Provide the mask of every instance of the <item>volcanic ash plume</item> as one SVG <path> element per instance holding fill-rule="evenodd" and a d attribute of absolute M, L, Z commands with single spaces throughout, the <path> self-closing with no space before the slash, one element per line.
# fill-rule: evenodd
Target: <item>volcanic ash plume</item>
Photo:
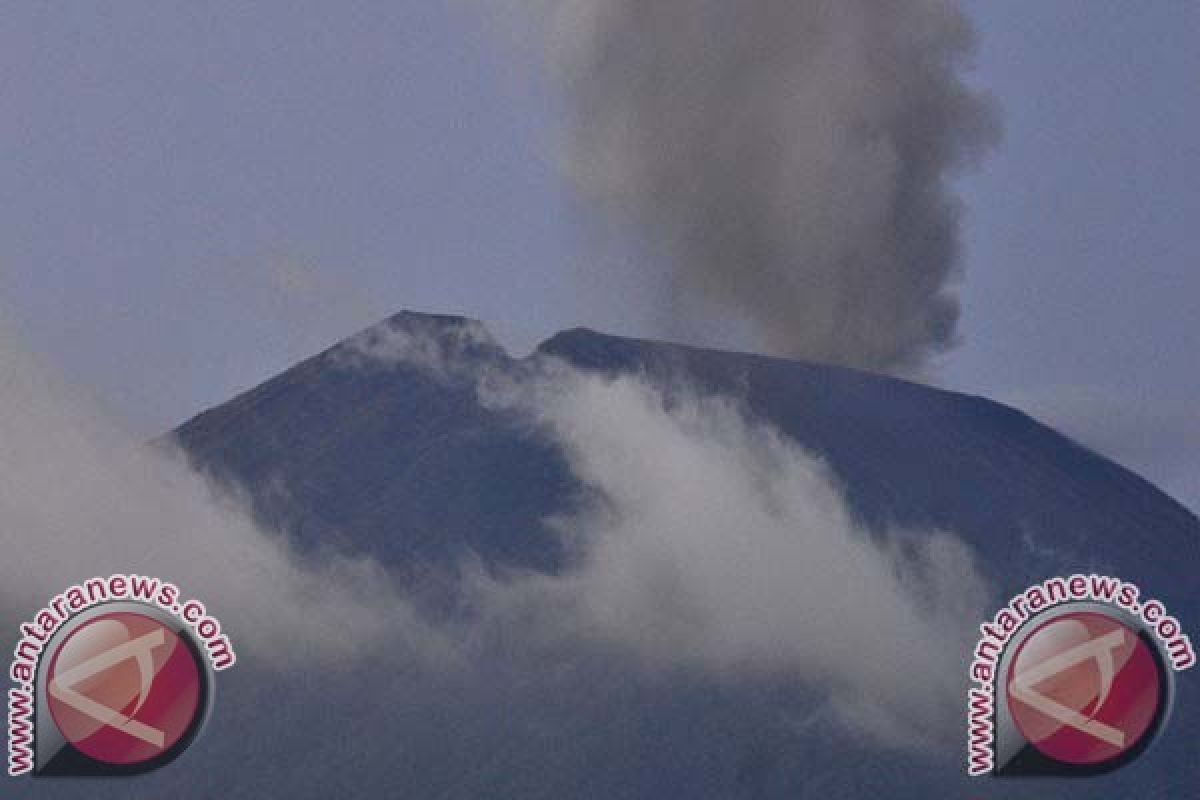
<path fill-rule="evenodd" d="M 688 301 L 750 323 L 767 349 L 780 354 L 877 370 L 908 371 L 954 343 L 958 309 L 951 285 L 960 261 L 959 204 L 948 185 L 949 177 L 986 151 L 998 131 L 991 103 L 963 83 L 964 60 L 972 51 L 973 30 L 955 4 L 938 0 L 802 2 L 795 0 L 554 0 L 548 13 L 552 62 L 574 110 L 567 150 L 568 170 L 581 187 L 621 219 L 638 227 L 652 248 L 665 247 L 671 282 Z"/>

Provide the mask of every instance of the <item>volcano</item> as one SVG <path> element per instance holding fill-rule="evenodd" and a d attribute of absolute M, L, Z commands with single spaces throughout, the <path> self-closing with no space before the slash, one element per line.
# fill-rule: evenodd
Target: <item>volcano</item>
<path fill-rule="evenodd" d="M 372 557 L 403 575 L 436 573 L 468 556 L 491 568 L 556 573 L 570 560 L 551 520 L 577 507 L 582 487 L 557 446 L 521 416 L 480 401 L 475 385 L 481 375 L 517 375 L 540 362 L 557 361 L 586 372 L 640 375 L 664 384 L 683 382 L 704 393 L 734 397 L 750 417 L 767 423 L 825 461 L 865 529 L 949 530 L 968 543 L 1001 604 L 1009 595 L 1049 576 L 1077 572 L 1117 575 L 1149 589 L 1184 620 L 1200 620 L 1200 520 L 1144 479 L 1013 408 L 986 399 L 840 367 L 627 338 L 577 328 L 556 334 L 523 358 L 511 357 L 474 320 L 404 311 L 295 366 L 246 393 L 189 420 L 161 441 L 179 446 L 199 471 L 247 496 L 257 518 L 317 557 L 324 547 Z M 546 797 L 793 797 L 792 773 L 842 774 L 819 782 L 824 797 L 1024 796 L 1017 785 L 1001 781 L 965 783 L 959 752 L 936 764 L 914 766 L 905 758 L 823 745 L 806 752 L 780 752 L 743 721 L 735 722 L 719 758 L 707 760 L 694 732 L 715 729 L 699 720 L 707 707 L 729 710 L 738 703 L 683 689 L 624 716 L 626 730 L 573 731 L 578 747 L 550 748 L 541 759 L 501 752 L 489 769 L 443 765 L 413 779 L 431 796 L 527 796 L 536 784 Z M 1200 766 L 1190 753 L 1200 729 L 1196 689 L 1183 679 L 1167 734 L 1143 760 L 1101 781 L 1071 784 L 1071 796 L 1185 796 L 1200 786 Z M 397 339 L 434 343 L 436 347 L 397 357 L 386 346 Z"/>

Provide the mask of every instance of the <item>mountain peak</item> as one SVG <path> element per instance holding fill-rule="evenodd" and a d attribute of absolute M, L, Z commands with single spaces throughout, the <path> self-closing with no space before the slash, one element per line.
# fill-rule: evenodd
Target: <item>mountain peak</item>
<path fill-rule="evenodd" d="M 399 328 L 439 328 L 474 327 L 481 328 L 486 330 L 486 326 L 480 321 L 464 315 L 448 314 L 415 311 L 410 309 L 402 309 L 367 329 L 381 325 L 388 325 Z"/>
<path fill-rule="evenodd" d="M 465 316 L 432 314 L 403 310 L 362 330 L 339 343 L 324 354 L 336 362 L 362 365 L 371 364 L 385 366 L 404 364 L 441 372 L 451 367 L 458 369 L 483 361 L 509 361 L 508 354 L 482 322 Z"/>
<path fill-rule="evenodd" d="M 394 562 L 438 554 L 453 560 L 464 543 L 479 554 L 518 564 L 542 563 L 555 537 L 539 534 L 545 520 L 577 498 L 561 458 L 529 427 L 481 404 L 472 384 L 484 368 L 505 372 L 518 366 L 479 321 L 467 317 L 400 311 L 176 431 L 183 448 L 206 470 L 248 488 L 271 519 L 316 541 L 337 532 L 353 532 L 358 547 Z M 1156 574 L 1146 557 L 1157 545 L 1195 552 L 1197 520 L 1148 483 L 1021 414 L 991 401 L 846 368 L 610 335 L 574 327 L 542 341 L 532 357 L 557 357 L 579 369 L 634 374 L 736 398 L 752 418 L 766 422 L 824 460 L 842 485 L 852 508 L 872 525 L 960 530 L 986 557 L 999 558 L 1029 536 L 1052 543 L 1064 555 L 1089 553 L 1126 567 L 1131 576 Z M 269 490 L 282 482 L 291 488 L 291 502 L 275 509 Z"/>
<path fill-rule="evenodd" d="M 573 461 L 573 454 L 535 419 L 485 401 L 475 385 L 482 374 L 520 381 L 529 372 L 519 360 L 508 357 L 480 322 L 464 317 L 403 311 L 178 428 L 175 439 L 199 470 L 243 491 L 260 521 L 285 533 L 302 553 L 323 557 L 326 549 L 374 559 L 403 579 L 420 601 L 447 615 L 459 611 L 456 577 L 463 563 L 503 575 L 570 570 L 579 545 L 561 521 L 608 509 L 606 500 Z M 544 340 L 531 358 L 556 357 L 577 368 L 729 397 L 747 417 L 821 460 L 867 534 L 908 531 L 894 542 L 905 547 L 922 532 L 949 531 L 961 539 L 1000 601 L 1012 592 L 1052 575 L 1098 571 L 1148 587 L 1183 618 L 1200 616 L 1193 586 L 1200 557 L 1200 521 L 1146 482 L 1020 413 L 991 401 L 847 368 L 615 336 L 575 327 Z M 1185 759 L 1198 730 L 1194 705 L 1181 710 L 1175 734 L 1158 745 L 1169 759 Z M 694 706 L 635 687 L 630 709 L 666 701 L 672 713 L 709 714 L 713 693 L 697 694 Z M 688 732 L 696 724 L 653 712 L 647 731 Z M 658 459 L 654 439 L 636 440 L 629 459 Z M 624 424 L 619 407 L 597 409 L 605 424 Z M 739 716 L 747 736 L 759 736 L 760 719 Z M 831 737 L 804 737 L 802 757 Z M 835 747 L 812 756 L 823 764 L 842 752 Z M 740 716 L 746 704 L 734 694 L 724 695 Z M 727 736 L 724 718 L 707 724 Z M 902 793 L 906 797 L 938 795 L 923 789 Z M 691 513 L 685 491 L 679 513 Z"/>

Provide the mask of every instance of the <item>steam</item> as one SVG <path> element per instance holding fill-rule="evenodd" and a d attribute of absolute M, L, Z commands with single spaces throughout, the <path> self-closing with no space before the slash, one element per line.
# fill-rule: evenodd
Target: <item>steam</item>
<path fill-rule="evenodd" d="M 962 81 L 974 34 L 967 20 L 951 0 L 904 2 L 856 0 L 552 0 L 546 3 L 551 60 L 573 110 L 566 153 L 567 170 L 583 190 L 665 252 L 669 280 L 687 299 L 751 324 L 767 350 L 783 355 L 877 370 L 916 370 L 932 355 L 953 345 L 959 311 L 952 284 L 960 265 L 959 204 L 947 181 L 979 157 L 997 137 L 993 106 Z M 671 315 L 688 313 L 673 292 Z"/>
<path fill-rule="evenodd" d="M 472 378 L 470 357 L 483 353 L 500 353 L 500 348 L 483 324 L 474 320 L 456 319 L 452 322 L 422 315 L 400 315 L 359 332 L 345 341 L 333 354 L 336 364 L 345 370 L 402 365 L 418 370 L 439 381 L 450 383 Z"/>

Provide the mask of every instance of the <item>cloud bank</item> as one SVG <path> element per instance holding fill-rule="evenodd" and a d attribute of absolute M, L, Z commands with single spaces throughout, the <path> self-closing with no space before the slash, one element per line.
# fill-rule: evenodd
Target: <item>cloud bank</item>
<path fill-rule="evenodd" d="M 787 680 L 822 689 L 842 722 L 857 734 L 887 745 L 913 748 L 955 733 L 959 715 L 953 701 L 962 680 L 962 658 L 988 593 L 963 541 L 946 532 L 873 534 L 855 522 L 834 477 L 821 461 L 766 423 L 749 420 L 735 400 L 701 395 L 686 386 L 663 387 L 642 376 L 584 374 L 555 361 L 539 365 L 531 378 L 484 387 L 485 401 L 527 412 L 564 451 L 574 474 L 592 493 L 581 513 L 555 522 L 575 553 L 574 567 L 561 576 L 518 580 L 511 588 L 539 607 L 571 613 L 548 624 L 569 624 L 593 639 L 617 644 L 652 669 L 700 669 L 726 681 Z"/>
<path fill-rule="evenodd" d="M 534 431 L 559 445 L 588 496 L 578 512 L 553 520 L 572 556 L 561 574 L 501 571 L 465 556 L 460 570 L 461 614 L 434 616 L 423 611 L 415 591 L 377 564 L 334 551 L 298 556 L 284 532 L 264 531 L 251 522 L 238 498 L 211 486 L 177 455 L 148 448 L 127 438 L 6 337 L 0 352 L 0 530 L 0 620 L 15 634 L 15 624 L 60 588 L 94 574 L 133 570 L 174 580 L 221 618 L 240 655 L 238 667 L 220 676 L 218 708 L 209 733 L 179 764 L 145 779 L 150 790 L 184 797 L 320 791 L 378 792 L 403 784 L 420 796 L 473 796 L 501 785 L 516 796 L 579 794 L 581 780 L 610 794 L 642 769 L 657 772 L 674 763 L 674 782 L 728 780 L 746 797 L 774 769 L 773 741 L 813 747 L 812 735 L 890 752 L 937 754 L 931 746 L 957 740 L 962 663 L 986 592 L 965 545 L 949 533 L 870 532 L 856 524 L 835 481 L 821 462 L 764 422 L 750 419 L 735 401 L 638 376 L 583 373 L 553 359 L 536 358 L 475 374 L 480 401 L 525 417 Z M 441 380 L 462 380 L 453 364 L 479 331 L 373 342 L 340 368 L 413 367 Z M 647 748 L 665 734 L 673 750 L 638 766 L 623 750 L 631 734 Z M 62 785 L 54 796 L 120 796 L 121 787 Z M 700 765 L 731 760 L 719 778 L 705 777 Z M 813 776 L 790 765 L 783 774 Z"/>
<path fill-rule="evenodd" d="M 200 598 L 224 623 L 241 655 L 257 656 L 265 662 L 286 663 L 280 652 L 331 662 L 367 643 L 397 638 L 426 655 L 443 649 L 436 633 L 422 626 L 379 566 L 332 552 L 304 559 L 293 553 L 284 534 L 256 528 L 238 497 L 218 489 L 190 470 L 181 454 L 151 448 L 133 439 L 96 410 L 66 382 L 21 348 L 15 335 L 0 338 L 0 547 L 0 610 L 15 635 L 17 618 L 38 608 L 62 588 L 93 576 L 130 571 L 176 582 L 188 595 Z"/>

